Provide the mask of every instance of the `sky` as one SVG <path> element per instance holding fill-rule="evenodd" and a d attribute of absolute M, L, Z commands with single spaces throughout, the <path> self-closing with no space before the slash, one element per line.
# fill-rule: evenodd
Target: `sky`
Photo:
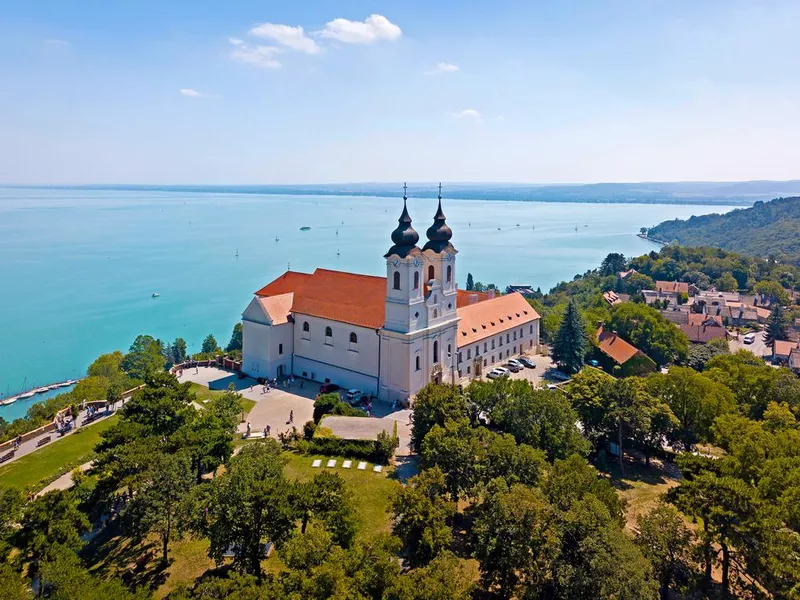
<path fill-rule="evenodd" d="M 783 179 L 800 179 L 800 3 L 795 0 L 589 0 L 553 1 L 387 0 L 229 0 L 0 0 L 0 183 L 265 184 L 422 181 L 567 183 L 580 182 Z"/>

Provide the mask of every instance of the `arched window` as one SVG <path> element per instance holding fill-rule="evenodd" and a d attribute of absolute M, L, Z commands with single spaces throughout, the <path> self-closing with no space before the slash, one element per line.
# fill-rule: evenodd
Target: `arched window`
<path fill-rule="evenodd" d="M 435 278 L 435 270 L 433 265 L 430 265 L 428 269 L 428 279 L 429 281 Z"/>
<path fill-rule="evenodd" d="M 325 328 L 325 336 L 328 337 L 332 337 L 332 330 L 329 326 Z"/>
<path fill-rule="evenodd" d="M 438 341 L 434 341 L 433 346 L 433 360 L 434 364 L 439 362 L 438 347 Z"/>
<path fill-rule="evenodd" d="M 435 308 L 434 307 L 433 313 L 433 317 L 434 319 L 438 318 L 438 310 Z"/>
<path fill-rule="evenodd" d="M 350 335 L 350 343 L 352 343 L 354 344 L 358 342 L 357 334 L 355 332 L 351 332 Z"/>
<path fill-rule="evenodd" d="M 450 282 L 452 278 L 452 267 L 449 265 L 448 264 L 446 271 L 446 282 Z"/>
<path fill-rule="evenodd" d="M 305 322 L 304 320 L 302 328 L 303 332 L 309 332 L 310 329 L 309 324 L 306 320 Z"/>
<path fill-rule="evenodd" d="M 399 271 L 395 271 L 393 275 L 393 289 L 398 290 L 400 289 L 400 275 Z"/>
<path fill-rule="evenodd" d="M 448 358 L 451 358 L 452 354 L 451 353 L 451 344 L 448 344 L 447 349 L 447 354 Z"/>
<path fill-rule="evenodd" d="M 419 272 L 415 270 L 413 282 L 413 287 L 415 290 L 419 289 Z"/>
<path fill-rule="evenodd" d="M 415 364 L 416 371 L 419 371 L 421 367 L 420 366 L 420 357 L 416 355 Z"/>

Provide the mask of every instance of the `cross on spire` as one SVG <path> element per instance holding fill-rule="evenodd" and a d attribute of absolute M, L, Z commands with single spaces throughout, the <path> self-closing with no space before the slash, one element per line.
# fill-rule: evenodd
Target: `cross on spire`
<path fill-rule="evenodd" d="M 407 200 L 407 187 L 406 182 L 404 182 L 403 191 L 404 189 L 403 199 L 406 200 Z"/>
<path fill-rule="evenodd" d="M 441 182 L 439 182 L 438 191 L 439 189 L 438 198 L 440 201 L 442 198 L 442 186 Z"/>

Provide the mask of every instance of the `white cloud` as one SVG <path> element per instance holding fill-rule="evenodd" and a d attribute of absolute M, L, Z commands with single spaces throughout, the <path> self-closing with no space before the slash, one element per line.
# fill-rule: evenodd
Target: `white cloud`
<path fill-rule="evenodd" d="M 482 121 L 482 116 L 479 111 L 469 108 L 453 114 L 457 118 L 466 119 L 470 119 L 478 122 Z"/>
<path fill-rule="evenodd" d="M 282 67 L 281 62 L 275 57 L 284 52 L 281 48 L 271 46 L 255 45 L 247 44 L 243 40 L 236 38 L 229 38 L 229 42 L 232 46 L 230 56 L 233 60 L 263 68 L 274 69 L 278 69 Z"/>
<path fill-rule="evenodd" d="M 212 94 L 199 91 L 192 88 L 182 88 L 179 90 L 179 94 L 186 97 L 197 98 L 215 98 L 220 97 L 216 94 Z"/>
<path fill-rule="evenodd" d="M 434 75 L 444 73 L 448 73 L 457 72 L 460 70 L 459 66 L 455 64 L 449 63 L 440 62 L 436 66 L 429 70 L 424 74 L 429 75 Z"/>
<path fill-rule="evenodd" d="M 254 36 L 271 40 L 288 48 L 308 54 L 316 54 L 320 52 L 320 49 L 316 42 L 305 34 L 303 27 L 299 26 L 293 26 L 269 23 L 264 23 L 250 29 L 249 34 Z"/>
<path fill-rule="evenodd" d="M 381 41 L 394 41 L 401 37 L 402 33 L 401 28 L 390 22 L 385 16 L 374 14 L 368 17 L 363 21 L 352 21 L 342 18 L 335 19 L 327 23 L 322 31 L 318 32 L 318 36 L 348 44 L 370 44 Z"/>
<path fill-rule="evenodd" d="M 44 44 L 51 46 L 69 46 L 70 44 L 68 41 L 60 39 L 53 38 L 44 40 Z"/>

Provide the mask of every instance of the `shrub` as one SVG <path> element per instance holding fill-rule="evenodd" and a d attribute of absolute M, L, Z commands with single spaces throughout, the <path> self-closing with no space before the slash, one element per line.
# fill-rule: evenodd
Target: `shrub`
<path fill-rule="evenodd" d="M 311 440 L 314 436 L 315 431 L 317 427 L 317 425 L 313 420 L 309 420 L 304 424 L 303 429 L 303 436 L 305 440 Z"/>
<path fill-rule="evenodd" d="M 327 414 L 347 416 L 363 417 L 367 415 L 361 410 L 352 407 L 341 399 L 339 395 L 334 393 L 320 395 L 315 401 L 314 406 L 313 419 L 315 423 L 319 423 L 323 416 Z"/>

